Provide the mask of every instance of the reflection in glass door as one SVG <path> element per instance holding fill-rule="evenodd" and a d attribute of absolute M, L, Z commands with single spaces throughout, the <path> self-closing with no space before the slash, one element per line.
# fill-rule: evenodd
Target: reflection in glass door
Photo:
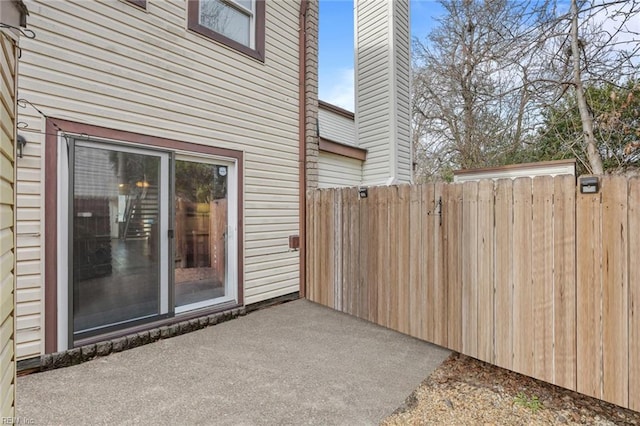
<path fill-rule="evenodd" d="M 227 295 L 228 270 L 227 265 L 229 249 L 228 244 L 228 166 L 209 162 L 191 161 L 179 159 L 175 162 L 175 185 L 174 274 L 174 284 L 176 313 L 210 305 Z"/>
<path fill-rule="evenodd" d="M 73 167 L 71 217 L 72 265 L 73 333 L 77 335 L 156 316 L 167 311 L 167 281 L 162 259 L 167 253 L 166 242 L 161 232 L 162 222 L 166 221 L 168 177 L 168 154 L 124 148 L 102 144 L 76 142 L 73 152 Z"/>

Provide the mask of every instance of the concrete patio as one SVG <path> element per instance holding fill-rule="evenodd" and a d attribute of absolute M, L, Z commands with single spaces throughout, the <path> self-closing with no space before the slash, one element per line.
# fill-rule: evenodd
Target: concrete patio
<path fill-rule="evenodd" d="M 101 358 L 79 365 L 18 378 L 17 415 L 30 424 L 199 424 L 232 425 L 275 424 L 376 424 L 400 406 L 406 397 L 451 353 L 444 349 L 303 300 L 299 300 L 258 311 L 232 321 Z"/>

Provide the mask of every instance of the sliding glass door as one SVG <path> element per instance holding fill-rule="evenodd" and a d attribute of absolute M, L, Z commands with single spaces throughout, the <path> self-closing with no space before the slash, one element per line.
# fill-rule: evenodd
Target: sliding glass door
<path fill-rule="evenodd" d="M 166 234 L 161 232 L 168 219 L 168 154 L 104 144 L 76 142 L 73 148 L 72 198 L 69 207 L 72 220 L 70 240 L 70 268 L 72 279 L 73 333 L 78 335 L 158 316 L 168 311 L 168 274 L 165 259 L 168 252 Z"/>
<path fill-rule="evenodd" d="M 60 255 L 58 279 L 62 303 L 59 324 L 60 347 L 68 347 L 80 340 L 186 312 L 238 301 L 237 256 L 238 190 L 236 162 L 202 155 L 180 153 L 115 142 L 102 142 L 69 138 L 60 147 L 60 168 L 69 172 L 63 173 L 59 184 L 60 218 L 69 218 L 60 222 L 60 248 L 70 255 L 66 258 Z"/>
<path fill-rule="evenodd" d="M 175 304 L 177 313 L 204 307 L 230 297 L 228 268 L 229 262 L 229 216 L 229 165 L 221 162 L 178 156 L 175 163 L 175 181 L 174 200 L 175 204 L 174 277 Z"/>

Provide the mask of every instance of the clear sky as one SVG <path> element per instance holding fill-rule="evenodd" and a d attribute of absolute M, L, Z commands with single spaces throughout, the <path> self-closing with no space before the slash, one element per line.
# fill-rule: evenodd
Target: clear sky
<path fill-rule="evenodd" d="M 319 95 L 320 99 L 352 111 L 354 107 L 354 25 L 353 0 L 320 0 L 319 58 Z M 411 30 L 412 36 L 424 39 L 435 23 L 433 18 L 442 14 L 442 7 L 434 0 L 410 0 Z"/>

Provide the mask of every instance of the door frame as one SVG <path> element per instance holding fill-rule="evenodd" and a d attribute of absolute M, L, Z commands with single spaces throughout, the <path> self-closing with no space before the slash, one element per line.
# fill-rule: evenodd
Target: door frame
<path fill-rule="evenodd" d="M 44 297 L 45 353 L 50 353 L 101 341 L 160 326 L 179 322 L 188 319 L 230 309 L 244 305 L 244 151 L 210 145 L 213 144 L 230 146 L 227 142 L 198 138 L 198 143 L 188 142 L 113 129 L 54 118 L 46 118 L 46 125 L 44 169 L 47 178 L 44 182 L 44 208 L 46 212 L 44 223 L 45 236 L 44 241 L 44 278 L 45 282 Z M 61 309 L 58 270 L 58 256 L 60 244 L 60 230 L 59 225 L 62 218 L 58 211 L 58 194 L 64 189 L 60 187 L 58 176 L 65 173 L 65 168 L 59 167 L 62 152 L 64 138 L 71 135 L 90 141 L 98 141 L 110 143 L 123 143 L 130 146 L 164 150 L 176 153 L 210 156 L 235 162 L 237 182 L 235 194 L 237 201 L 237 242 L 236 293 L 236 303 L 216 305 L 210 308 L 176 315 L 140 326 L 122 329 L 115 332 L 76 342 L 69 342 L 67 338 L 61 338 L 59 330 L 58 320 Z"/>
<path fill-rule="evenodd" d="M 175 185 L 175 161 L 188 161 L 213 165 L 223 165 L 228 168 L 227 181 L 227 253 L 237 253 L 238 237 L 238 219 L 237 186 L 238 180 L 237 161 L 217 156 L 205 155 L 194 155 L 193 153 L 175 152 L 173 156 L 172 167 L 172 185 Z M 176 315 L 186 313 L 194 310 L 206 308 L 222 303 L 238 301 L 238 288 L 232 284 L 238 281 L 237 272 L 237 256 L 227 256 L 225 264 L 226 271 L 225 288 L 225 293 L 223 297 L 201 301 L 177 307 L 173 296 L 173 308 Z M 169 267 L 174 274 L 170 274 L 172 288 L 175 292 L 175 268 Z M 175 222 L 175 202 L 171 202 L 171 219 Z M 175 239 L 171 239 L 171 253 L 175 253 Z M 176 192 L 172 191 L 174 196 Z"/>
<path fill-rule="evenodd" d="M 169 203 L 170 164 L 171 153 L 165 150 L 128 145 L 122 143 L 91 140 L 83 136 L 69 135 L 61 138 L 59 146 L 67 149 L 68 155 L 59 155 L 60 169 L 68 172 L 59 176 L 58 184 L 61 189 L 67 188 L 59 193 L 59 202 L 60 232 L 58 241 L 60 253 L 68 253 L 67 262 L 61 261 L 58 267 L 59 297 L 59 346 L 69 346 L 69 342 L 75 341 L 74 318 L 74 254 L 73 250 L 74 232 L 74 218 L 72 214 L 75 194 L 75 181 L 74 177 L 76 148 L 81 147 L 99 149 L 110 151 L 144 155 L 159 158 L 160 162 L 160 173 L 158 206 L 159 212 L 159 234 L 158 295 L 158 313 L 148 318 L 157 319 L 170 314 L 172 310 L 170 304 L 170 293 L 169 268 L 162 267 L 162 259 L 169 259 L 169 244 L 168 233 L 170 217 Z M 122 328 L 119 322 L 79 333 L 82 336 L 103 334 L 109 330 Z M 131 325 L 147 321 L 144 317 L 123 322 Z M 65 342 L 62 331 L 67 328 L 67 339 Z M 68 298 L 63 298 L 66 292 Z"/>

